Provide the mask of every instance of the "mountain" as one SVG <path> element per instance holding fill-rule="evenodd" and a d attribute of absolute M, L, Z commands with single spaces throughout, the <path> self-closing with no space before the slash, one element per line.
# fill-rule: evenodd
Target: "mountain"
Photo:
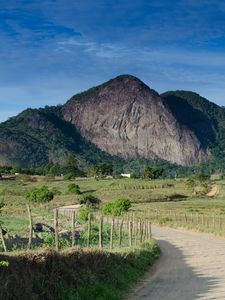
<path fill-rule="evenodd" d="M 115 158 L 108 154 L 102 151 L 93 144 L 85 140 L 76 129 L 73 125 L 65 121 L 64 120 L 61 114 L 61 106 L 56 107 L 46 107 L 43 109 L 27 109 L 17 116 L 10 119 L 0 125 L 0 165 L 18 165 L 22 167 L 34 167 L 46 165 L 49 161 L 56 162 L 63 164 L 70 153 L 75 153 L 77 156 L 81 166 L 90 165 L 102 160 L 114 162 L 116 159 L 117 163 L 119 158 Z"/>
<path fill-rule="evenodd" d="M 225 166 L 225 107 L 221 107 L 210 101 L 202 97 L 198 94 L 193 92 L 187 91 L 172 91 L 161 94 L 164 99 L 176 119 L 192 130 L 198 138 L 202 145 L 210 149 L 211 155 L 211 159 L 216 160 L 219 164 L 223 163 Z"/>
<path fill-rule="evenodd" d="M 62 110 L 64 119 L 68 122 L 74 124 L 83 137 L 97 145 L 101 149 L 113 155 L 119 156 L 125 159 L 136 159 L 140 157 L 151 160 L 158 158 L 182 165 L 191 165 L 200 163 L 208 157 L 207 147 L 201 144 L 195 134 L 187 127 L 178 122 L 166 105 L 161 97 L 138 79 L 132 76 L 125 75 L 118 77 L 95 89 L 88 92 L 71 98 L 64 106 Z"/>
<path fill-rule="evenodd" d="M 129 75 L 121 75 L 99 86 L 92 88 L 87 91 L 74 96 L 62 106 L 40 108 L 42 109 L 27 109 L 17 116 L 12 118 L 5 122 L 0 124 L 0 165 L 15 164 L 25 167 L 40 166 L 50 161 L 63 163 L 69 153 L 76 153 L 81 165 L 90 165 L 100 161 L 110 161 L 122 164 L 125 160 L 134 160 L 143 158 L 147 160 L 165 160 L 184 166 L 191 166 L 212 159 L 213 155 L 223 156 L 223 139 L 221 139 L 225 131 L 225 109 L 218 106 L 194 93 L 182 91 L 168 92 L 161 95 L 151 89 L 136 77 Z"/>

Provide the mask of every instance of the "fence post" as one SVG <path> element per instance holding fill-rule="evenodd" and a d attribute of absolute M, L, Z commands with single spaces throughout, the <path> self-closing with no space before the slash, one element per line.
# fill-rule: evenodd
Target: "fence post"
<path fill-rule="evenodd" d="M 124 222 L 122 218 L 121 221 L 119 228 L 119 247 L 121 247 L 122 243 L 122 236 L 123 222 Z"/>
<path fill-rule="evenodd" d="M 138 221 L 139 220 L 135 219 L 134 224 L 134 244 L 137 245 L 137 241 L 138 231 Z"/>
<path fill-rule="evenodd" d="M 152 239 L 152 235 L 151 222 L 149 220 L 149 235 L 150 241 Z"/>
<path fill-rule="evenodd" d="M 102 249 L 103 249 L 103 218 L 104 217 L 100 216 L 99 225 L 99 248 Z"/>
<path fill-rule="evenodd" d="M 146 220 L 144 220 L 143 223 L 143 238 L 145 241 L 146 237 Z"/>
<path fill-rule="evenodd" d="M 58 228 L 58 209 L 55 209 L 54 212 L 54 222 L 55 238 L 55 250 L 58 251 L 59 249 L 59 243 Z"/>
<path fill-rule="evenodd" d="M 89 213 L 88 216 L 88 230 L 87 243 L 87 247 L 90 247 L 91 241 L 91 213 Z"/>
<path fill-rule="evenodd" d="M 140 221 L 140 241 L 142 244 L 143 236 L 143 223 L 141 219 Z"/>
<path fill-rule="evenodd" d="M 72 228 L 71 232 L 72 234 L 72 248 L 75 244 L 75 211 L 73 211 L 72 214 L 71 226 Z"/>
<path fill-rule="evenodd" d="M 131 221 L 129 221 L 129 247 L 133 246 L 132 245 L 132 231 L 133 227 L 132 229 L 133 225 L 133 222 Z"/>
<path fill-rule="evenodd" d="M 33 230 L 32 217 L 30 207 L 27 203 L 26 207 L 27 206 L 28 215 L 29 219 L 29 233 L 28 244 L 27 248 L 30 249 L 31 247 L 32 242 Z"/>
<path fill-rule="evenodd" d="M 7 253 L 7 248 L 5 242 L 2 228 L 0 226 L 0 237 L 3 247 L 5 253 Z"/>
<path fill-rule="evenodd" d="M 112 219 L 111 224 L 110 239 L 110 249 L 114 248 L 113 247 L 113 240 L 114 226 L 114 219 Z"/>

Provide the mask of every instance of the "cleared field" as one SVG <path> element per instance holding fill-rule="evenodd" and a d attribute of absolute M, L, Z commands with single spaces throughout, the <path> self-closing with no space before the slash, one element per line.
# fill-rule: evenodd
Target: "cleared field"
<path fill-rule="evenodd" d="M 220 191 L 219 195 L 214 198 L 204 197 L 193 197 L 192 190 L 187 184 L 185 179 L 179 180 L 152 180 L 130 179 L 94 180 L 95 179 L 80 179 L 73 182 L 79 185 L 82 193 L 92 193 L 101 199 L 102 203 L 119 198 L 129 198 L 133 204 L 130 211 L 140 217 L 149 218 L 155 223 L 176 226 L 183 226 L 223 234 L 225 223 L 225 181 L 219 181 L 212 183 L 217 185 Z M 61 194 L 55 196 L 53 200 L 46 204 L 42 205 L 31 205 L 34 222 L 45 222 L 51 225 L 53 224 L 53 209 L 60 206 L 74 204 L 78 203 L 79 196 L 67 193 L 68 184 L 72 181 L 64 181 L 60 179 L 45 183 L 44 178 L 39 177 L 37 182 L 33 182 L 23 183 L 15 181 L 0 181 L 0 199 L 4 201 L 5 205 L 2 211 L 1 219 L 10 234 L 27 234 L 28 222 L 28 218 L 25 204 L 30 202 L 26 198 L 26 193 L 35 187 L 46 185 L 51 189 L 56 189 Z M 70 223 L 70 219 L 62 215 L 60 226 L 65 229 Z M 201 219 L 204 215 L 204 220 Z"/>

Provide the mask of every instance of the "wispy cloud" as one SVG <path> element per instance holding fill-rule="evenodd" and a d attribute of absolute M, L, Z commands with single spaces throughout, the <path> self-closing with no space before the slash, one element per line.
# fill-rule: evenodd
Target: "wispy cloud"
<path fill-rule="evenodd" d="M 225 65 L 225 53 L 220 51 L 216 52 L 215 51 L 199 50 L 192 49 L 188 50 L 179 48 L 158 49 L 158 47 L 129 47 L 118 44 L 108 43 L 100 43 L 79 39 L 70 38 L 57 42 L 56 52 L 67 52 L 72 54 L 76 53 L 76 50 L 80 51 L 93 57 L 94 56 L 101 58 L 111 59 L 122 58 L 121 63 L 128 61 L 130 62 L 137 61 L 147 62 L 162 63 L 165 65 L 179 65 L 198 66 L 218 68 L 223 68 Z"/>
<path fill-rule="evenodd" d="M 8 0 L 1 1 L 0 20 L 0 102 L 2 109 L 0 119 L 5 119 L 7 114 L 15 114 L 14 106 L 18 112 L 28 106 L 38 106 L 62 102 L 69 98 L 72 94 L 98 84 L 121 73 L 130 73 L 139 77 L 160 92 L 170 89 L 191 89 L 210 97 L 222 105 L 221 99 L 225 99 L 225 90 L 224 86 L 225 78 L 225 6 L 222 1 L 198 0 L 151 0 L 120 0 L 116 1 L 92 0 L 81 1 L 41 0 Z"/>

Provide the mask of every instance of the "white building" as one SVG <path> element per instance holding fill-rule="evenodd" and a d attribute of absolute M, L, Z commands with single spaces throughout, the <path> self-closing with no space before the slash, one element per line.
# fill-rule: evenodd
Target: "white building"
<path fill-rule="evenodd" d="M 121 174 L 122 177 L 128 178 L 132 177 L 131 176 L 130 172 L 129 174 Z"/>

